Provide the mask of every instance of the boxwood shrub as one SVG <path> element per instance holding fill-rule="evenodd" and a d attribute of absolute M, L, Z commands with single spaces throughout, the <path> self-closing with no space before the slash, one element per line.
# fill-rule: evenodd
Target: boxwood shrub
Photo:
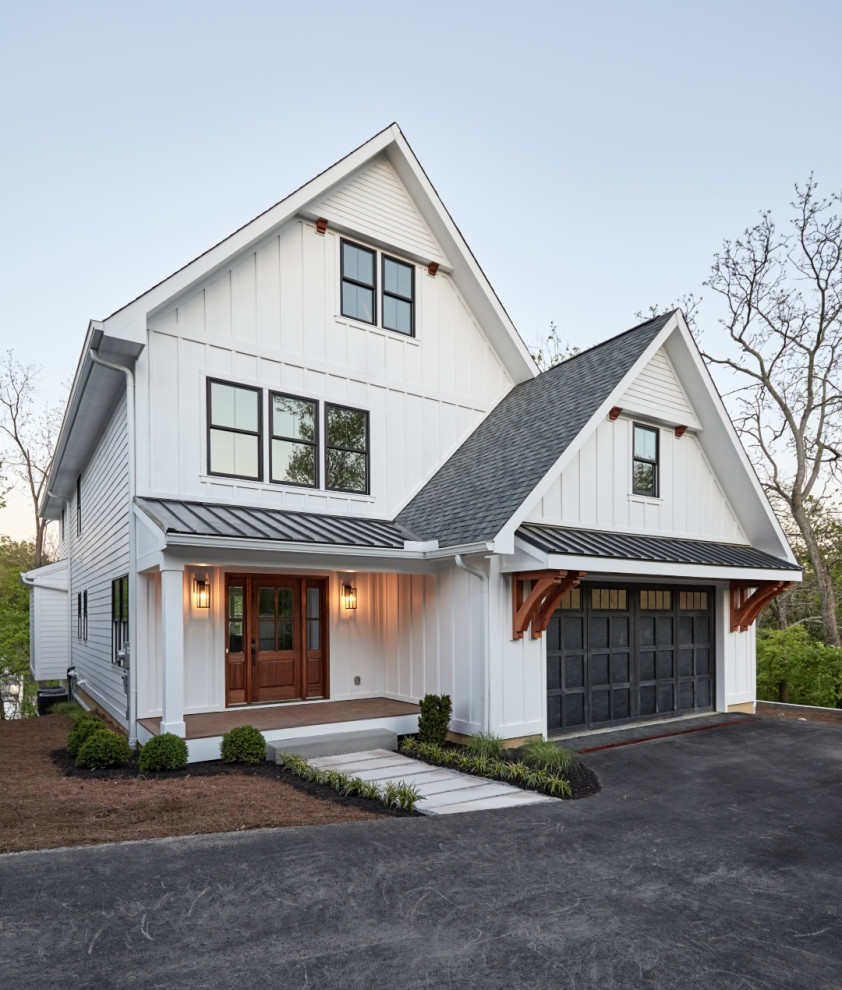
<path fill-rule="evenodd" d="M 67 749 L 69 754 L 75 757 L 84 741 L 93 733 L 108 728 L 104 721 L 95 712 L 87 711 L 79 715 L 76 719 L 68 734 L 67 741 Z"/>
<path fill-rule="evenodd" d="M 185 740 L 172 733 L 164 733 L 151 739 L 141 749 L 138 762 L 140 773 L 180 770 L 187 766 L 188 758 L 188 748 Z"/>
<path fill-rule="evenodd" d="M 429 743 L 441 746 L 445 742 L 450 723 L 452 712 L 452 702 L 449 695 L 437 695 L 427 694 L 419 703 L 421 709 L 418 724 L 418 742 Z"/>
<path fill-rule="evenodd" d="M 128 763 L 133 754 L 126 738 L 122 735 L 108 728 L 103 724 L 102 728 L 94 731 L 83 741 L 76 756 L 76 766 L 86 769 L 97 769 L 123 766 Z"/>
<path fill-rule="evenodd" d="M 255 764 L 266 758 L 266 741 L 258 729 L 250 725 L 244 725 L 233 728 L 223 736 L 220 749 L 223 762 L 234 763 Z"/>

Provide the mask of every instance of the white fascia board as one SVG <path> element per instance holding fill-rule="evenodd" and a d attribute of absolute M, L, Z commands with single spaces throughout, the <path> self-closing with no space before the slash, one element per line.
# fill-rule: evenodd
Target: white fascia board
<path fill-rule="evenodd" d="M 414 559 L 423 560 L 426 555 L 420 551 L 407 551 L 402 548 L 386 548 L 346 546 L 293 542 L 268 541 L 263 539 L 233 538 L 226 538 L 224 543 L 220 542 L 220 538 L 215 536 L 179 534 L 167 534 L 167 548 L 178 547 L 214 548 L 224 550 L 261 550 L 271 552 L 286 552 L 298 554 L 321 555 L 351 555 L 364 557 L 392 559 Z"/>
<path fill-rule="evenodd" d="M 515 511 L 495 538 L 494 546 L 497 553 L 508 554 L 514 553 L 514 536 L 517 529 L 561 473 L 578 453 L 586 441 L 616 403 L 618 396 L 622 395 L 647 364 L 677 326 L 677 314 L 675 312 L 623 378 L 617 383 L 611 393 L 597 409 L 575 438 Z"/>
<path fill-rule="evenodd" d="M 548 567 L 553 570 L 577 570 L 604 575 L 642 575 L 658 581 L 667 581 L 674 578 L 690 578 L 706 580 L 784 581 L 801 582 L 802 571 L 753 568 L 727 567 L 715 565 L 688 564 L 654 561 L 626 560 L 612 558 L 548 554 Z"/>
<path fill-rule="evenodd" d="M 665 350 L 694 408 L 700 413 L 705 429 L 699 436 L 699 442 L 742 527 L 752 546 L 778 556 L 782 556 L 792 563 L 796 561 L 782 528 L 764 492 L 754 468 L 742 444 L 704 359 L 684 320 L 680 318 L 665 343 Z"/>
<path fill-rule="evenodd" d="M 429 559 L 433 560 L 438 559 L 452 558 L 458 555 L 465 555 L 486 554 L 494 552 L 493 544 L 486 542 L 475 543 L 453 546 L 437 549 L 430 550 L 425 553 L 425 559 Z"/>

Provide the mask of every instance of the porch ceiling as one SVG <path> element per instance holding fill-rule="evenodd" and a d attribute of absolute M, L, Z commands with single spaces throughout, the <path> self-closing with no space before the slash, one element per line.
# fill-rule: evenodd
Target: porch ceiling
<path fill-rule="evenodd" d="M 302 704 L 283 704 L 267 707 L 248 707 L 234 708 L 219 712 L 185 715 L 186 735 L 187 740 L 220 736 L 237 726 L 249 724 L 263 732 L 276 730 L 419 714 L 420 710 L 418 705 L 385 698 L 371 698 L 345 701 L 331 701 Z M 155 735 L 160 733 L 161 717 L 139 719 L 140 724 Z"/>

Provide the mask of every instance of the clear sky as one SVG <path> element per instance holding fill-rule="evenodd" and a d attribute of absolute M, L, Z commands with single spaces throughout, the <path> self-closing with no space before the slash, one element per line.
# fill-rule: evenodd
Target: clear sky
<path fill-rule="evenodd" d="M 74 372 L 89 318 L 103 318 L 239 227 L 393 121 L 397 121 L 526 341 L 537 341 L 554 320 L 569 343 L 585 348 L 634 324 L 636 312 L 700 289 L 715 250 L 771 207 L 783 222 L 794 184 L 813 171 L 825 192 L 842 188 L 839 49 L 842 8 L 837 2 L 711 1 L 705 3 L 429 0 L 418 3 L 173 0 L 138 3 L 34 1 L 5 6 L 0 50 L 3 132 L 0 264 L 4 316 L 0 341 L 23 361 L 43 365 L 44 396 L 55 395 Z M 0 515 L 0 533 L 28 536 L 29 518 L 15 500 Z M 708 346 L 716 339 L 715 306 L 706 305 L 700 315 Z"/>

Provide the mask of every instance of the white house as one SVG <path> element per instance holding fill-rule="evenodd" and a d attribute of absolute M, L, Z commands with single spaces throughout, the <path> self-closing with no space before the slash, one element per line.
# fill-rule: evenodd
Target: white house
<path fill-rule="evenodd" d="M 449 693 L 454 701 L 453 731 L 466 734 L 482 729 L 513 739 L 707 710 L 751 710 L 755 699 L 754 620 L 761 606 L 801 574 L 679 311 L 661 315 L 541 374 L 398 127 L 392 125 L 281 202 L 105 320 L 89 324 L 41 514 L 61 522 L 63 563 L 27 575 L 34 584 L 34 676 L 47 677 L 66 664 L 76 696 L 107 711 L 140 743 L 163 730 L 187 736 L 192 761 L 217 757 L 219 735 L 234 724 L 255 723 L 271 739 L 377 726 L 413 732 L 424 693 Z M 37 648 L 58 630 L 65 656 Z"/>

